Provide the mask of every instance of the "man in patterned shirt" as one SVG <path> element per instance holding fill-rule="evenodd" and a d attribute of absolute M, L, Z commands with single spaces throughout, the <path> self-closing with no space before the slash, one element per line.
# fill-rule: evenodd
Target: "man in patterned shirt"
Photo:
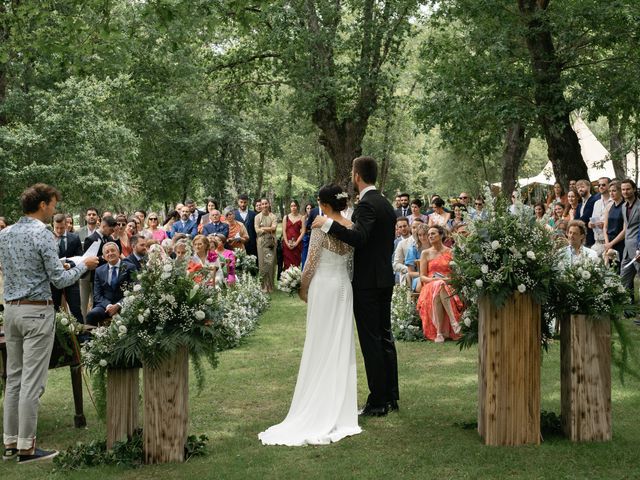
<path fill-rule="evenodd" d="M 39 183 L 25 190 L 21 196 L 21 203 L 24 214 L 16 224 L 0 232 L 0 263 L 4 269 L 5 328 L 7 358 L 6 372 L 7 376 L 4 404 L 4 447 L 3 460 L 8 460 L 17 456 L 19 464 L 51 458 L 57 455 L 58 451 L 48 451 L 36 448 L 37 417 L 40 397 L 44 392 L 55 333 L 55 315 L 50 284 L 60 289 L 75 283 L 85 271 L 95 269 L 98 264 L 98 257 L 87 257 L 78 264 L 65 269 L 58 256 L 58 250 L 53 235 L 46 226 L 51 220 L 61 195 L 54 187 Z"/>

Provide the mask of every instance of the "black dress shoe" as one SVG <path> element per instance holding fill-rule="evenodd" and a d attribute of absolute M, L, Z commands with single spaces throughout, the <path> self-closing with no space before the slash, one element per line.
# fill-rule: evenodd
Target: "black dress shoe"
<path fill-rule="evenodd" d="M 368 416 L 377 417 L 386 416 L 389 410 L 386 404 L 380 407 L 376 407 L 368 403 L 367 403 L 359 413 L 360 416 Z"/>
<path fill-rule="evenodd" d="M 399 406 L 397 400 L 393 400 L 387 403 L 387 405 L 388 411 L 392 412 L 393 411 L 399 411 Z"/>

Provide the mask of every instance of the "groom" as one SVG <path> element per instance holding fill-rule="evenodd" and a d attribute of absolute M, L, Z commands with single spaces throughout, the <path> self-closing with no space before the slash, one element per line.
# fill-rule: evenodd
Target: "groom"
<path fill-rule="evenodd" d="M 397 410 L 399 397 L 396 350 L 391 332 L 390 314 L 394 279 L 392 261 L 396 216 L 389 202 L 376 190 L 377 162 L 371 157 L 359 157 L 353 160 L 352 181 L 359 194 L 359 201 L 352 215 L 353 226 L 350 230 L 326 217 L 315 217 L 313 228 L 319 228 L 355 248 L 353 286 L 354 312 L 370 393 L 363 409 L 360 414 L 364 416 L 384 416 L 391 410 Z"/>

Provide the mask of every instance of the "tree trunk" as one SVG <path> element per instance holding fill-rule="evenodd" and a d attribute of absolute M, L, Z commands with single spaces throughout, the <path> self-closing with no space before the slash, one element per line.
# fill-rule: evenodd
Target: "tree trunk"
<path fill-rule="evenodd" d="M 515 122 L 507 128 L 505 136 L 505 141 L 502 158 L 502 179 L 501 183 L 503 196 L 506 198 L 510 197 L 516 186 L 516 182 L 521 164 L 527 152 L 531 138 L 526 134 L 524 125 L 520 122 Z"/>
<path fill-rule="evenodd" d="M 283 217 L 285 213 L 286 214 L 288 206 L 289 206 L 292 196 L 292 176 L 293 176 L 291 171 L 290 169 L 287 173 L 285 188 L 284 195 L 284 210 Z"/>
<path fill-rule="evenodd" d="M 344 121 L 339 125 L 332 119 L 327 119 L 329 112 L 321 111 L 314 114 L 314 122 L 320 129 L 322 133 L 319 139 L 320 143 L 324 146 L 334 165 L 334 181 L 343 187 L 347 187 L 351 180 L 352 162 L 354 159 L 362 154 L 362 143 L 368 122 L 368 118 L 355 121 Z"/>
<path fill-rule="evenodd" d="M 254 201 L 262 195 L 262 191 L 264 179 L 264 170 L 266 158 L 265 152 L 261 146 L 259 153 L 258 177 L 257 182 L 257 186 L 256 191 L 254 197 Z"/>
<path fill-rule="evenodd" d="M 611 114 L 607 117 L 609 128 L 609 145 L 610 154 L 616 178 L 621 179 L 626 178 L 626 154 L 622 139 L 623 137 L 623 130 L 617 117 L 615 114 Z"/>
<path fill-rule="evenodd" d="M 561 63 L 557 56 L 549 26 L 545 18 L 545 12 L 550 0 L 518 0 L 519 8 L 527 23 L 526 42 L 531 58 L 535 99 L 538 109 L 538 118 L 548 146 L 548 156 L 552 164 L 556 179 L 567 189 L 569 180 L 588 179 L 588 169 L 583 159 L 577 135 L 573 129 L 570 120 L 570 108 L 564 96 L 561 78 Z"/>
<path fill-rule="evenodd" d="M 378 188 L 382 194 L 384 194 L 386 182 L 388 178 L 389 169 L 390 169 L 392 145 L 391 144 L 391 131 L 394 121 L 394 113 L 392 108 L 388 108 L 386 112 L 386 118 L 383 136 L 383 150 L 382 154 Z"/>

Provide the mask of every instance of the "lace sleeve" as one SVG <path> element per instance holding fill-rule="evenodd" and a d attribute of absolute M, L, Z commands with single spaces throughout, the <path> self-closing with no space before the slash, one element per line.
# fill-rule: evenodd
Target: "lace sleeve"
<path fill-rule="evenodd" d="M 299 293 L 300 298 L 306 302 L 310 283 L 317 268 L 320 257 L 323 242 L 327 236 L 324 232 L 317 228 L 312 230 L 307 257 L 303 271 L 301 281 L 301 287 Z"/>

